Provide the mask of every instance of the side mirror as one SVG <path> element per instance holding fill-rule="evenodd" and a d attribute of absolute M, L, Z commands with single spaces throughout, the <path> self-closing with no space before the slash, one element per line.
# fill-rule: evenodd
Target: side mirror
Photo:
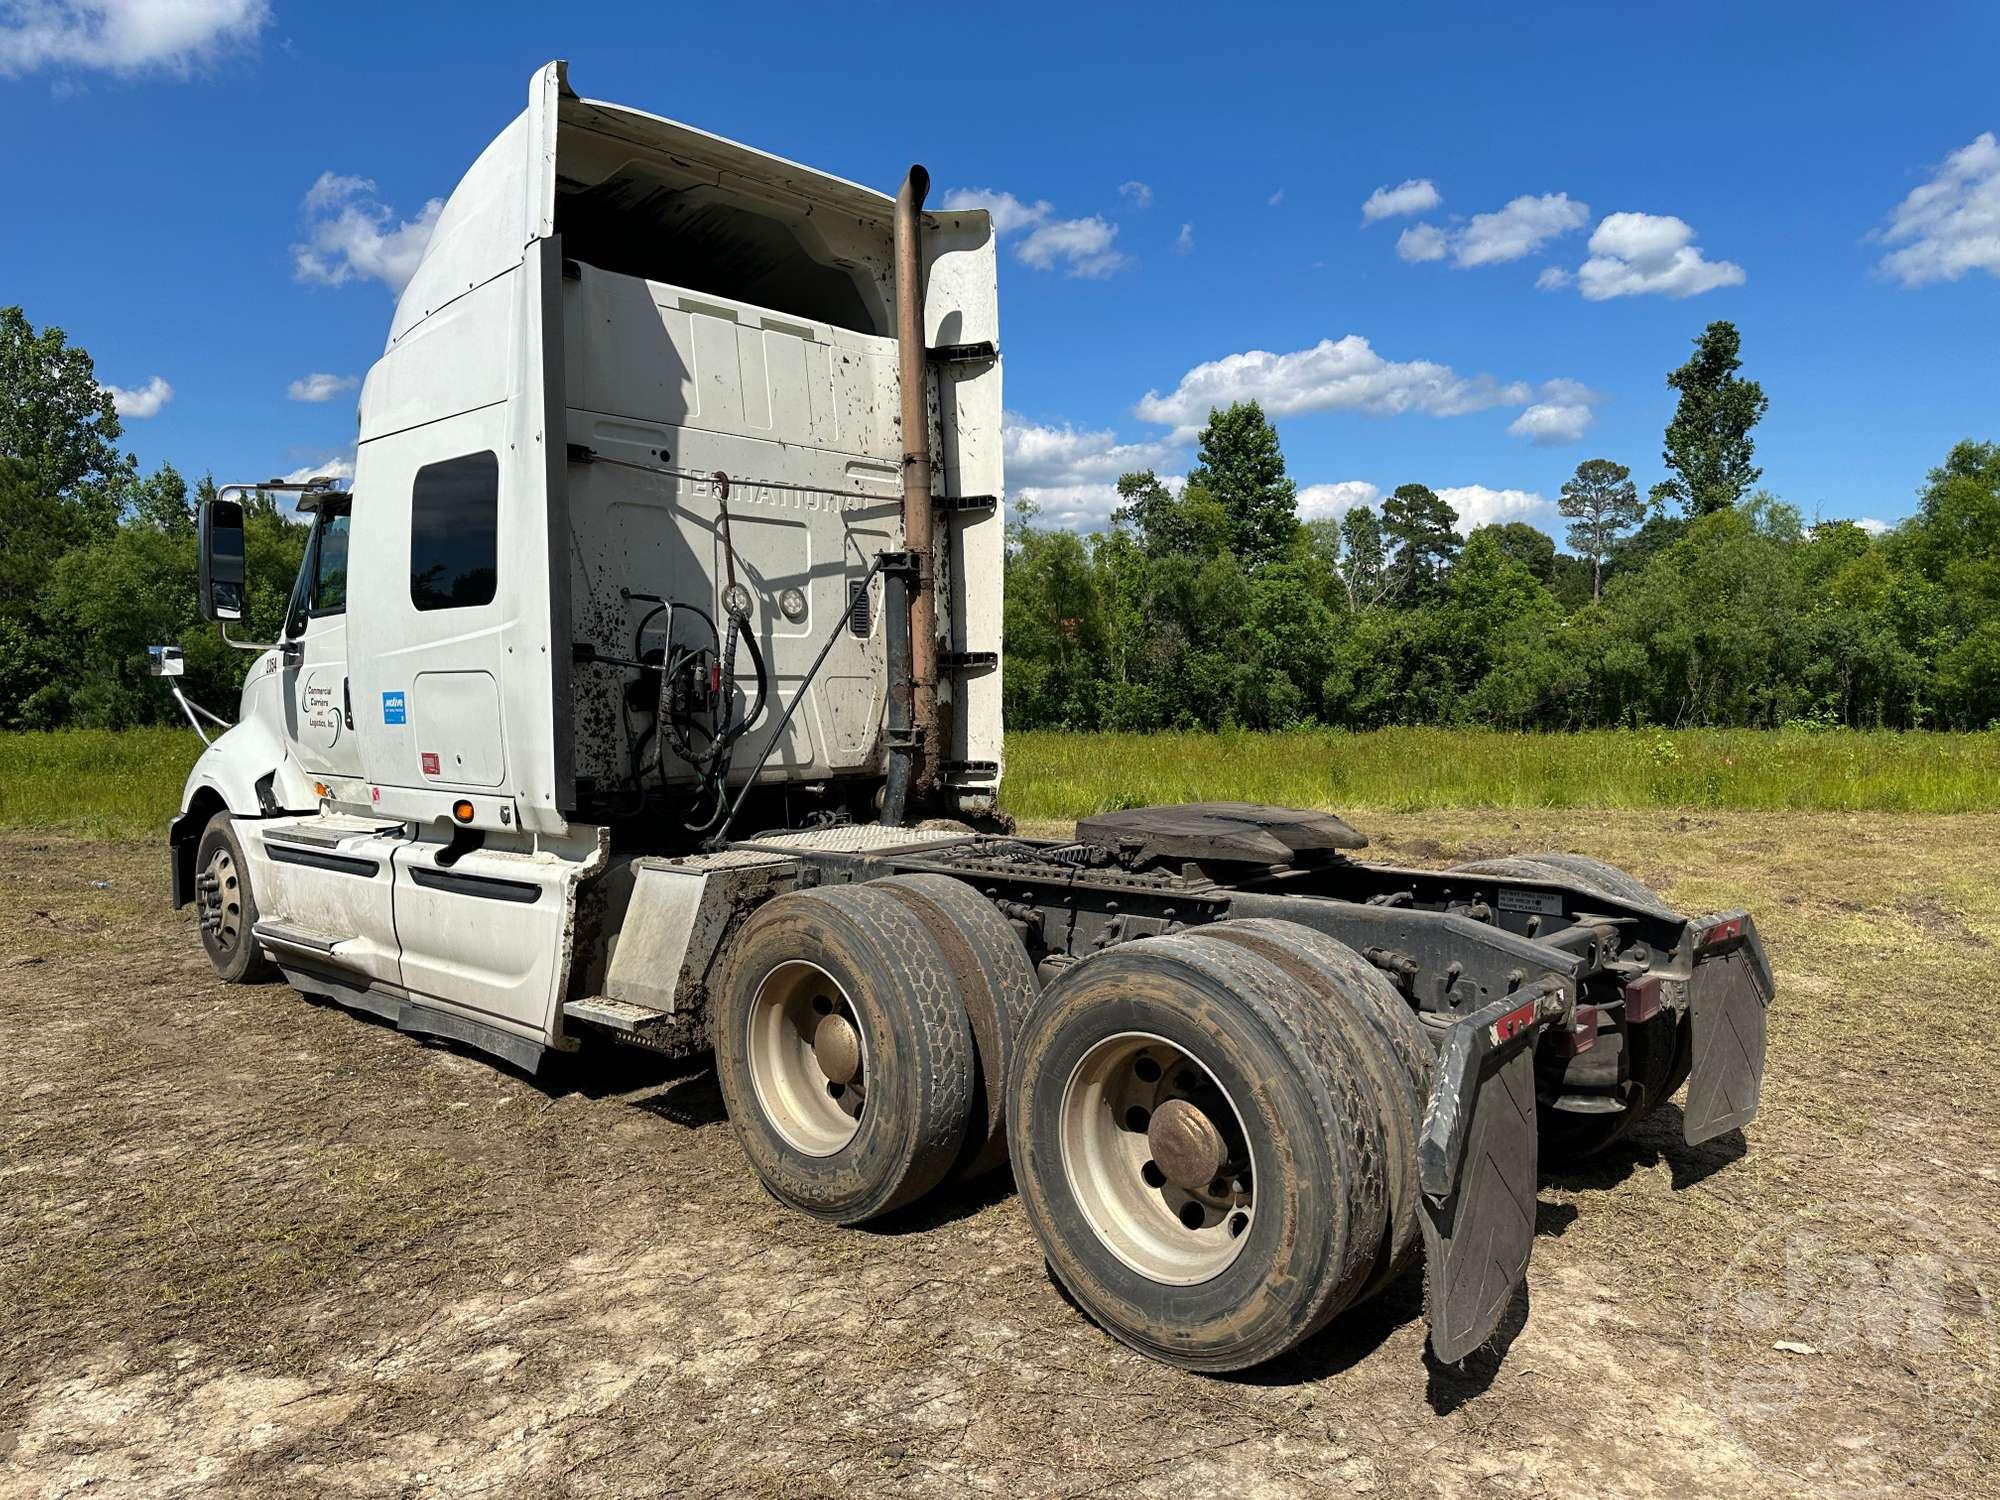
<path fill-rule="evenodd" d="M 185 667 L 182 648 L 177 645 L 153 645 L 148 648 L 150 674 L 156 677 L 178 677 L 184 675 Z"/>
<path fill-rule="evenodd" d="M 240 502 L 217 498 L 204 505 L 199 518 L 198 541 L 200 606 L 205 619 L 224 623 L 244 619 L 245 582 L 244 513 Z"/>

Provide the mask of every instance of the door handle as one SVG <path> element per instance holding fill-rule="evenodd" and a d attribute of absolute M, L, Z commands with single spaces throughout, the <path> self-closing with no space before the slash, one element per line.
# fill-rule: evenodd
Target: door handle
<path fill-rule="evenodd" d="M 352 708 L 350 679 L 343 677 L 343 714 L 345 728 L 351 732 L 355 727 L 354 718 Z"/>

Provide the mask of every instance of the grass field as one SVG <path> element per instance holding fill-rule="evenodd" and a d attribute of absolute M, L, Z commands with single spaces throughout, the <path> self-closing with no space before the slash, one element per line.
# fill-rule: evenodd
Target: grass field
<path fill-rule="evenodd" d="M 1710 730 L 1517 734 L 1437 729 L 1402 729 L 1365 733 L 1337 732 L 1105 735 L 1034 732 L 1009 736 L 1003 806 L 1029 822 L 1061 821 L 1115 808 L 1211 800 L 1244 800 L 1299 807 L 1410 812 L 1480 808 L 1602 809 L 1649 808 L 1938 813 L 2000 811 L 2000 735 Z M 202 746 L 186 729 L 0 734 L 0 826 L 132 839 L 157 834 L 176 810 L 183 781 Z"/>

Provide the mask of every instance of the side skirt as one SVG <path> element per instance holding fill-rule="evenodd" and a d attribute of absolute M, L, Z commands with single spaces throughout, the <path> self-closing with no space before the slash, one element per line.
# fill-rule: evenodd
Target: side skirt
<path fill-rule="evenodd" d="M 455 1041 L 495 1057 L 528 1074 L 536 1074 L 551 1048 L 498 1027 L 416 1002 L 407 993 L 382 983 L 357 983 L 358 975 L 337 976 L 326 970 L 304 965 L 291 955 L 279 956 L 280 969 L 288 983 L 302 993 L 327 997 L 346 1008 L 372 1014 L 395 1025 L 400 1031 Z"/>

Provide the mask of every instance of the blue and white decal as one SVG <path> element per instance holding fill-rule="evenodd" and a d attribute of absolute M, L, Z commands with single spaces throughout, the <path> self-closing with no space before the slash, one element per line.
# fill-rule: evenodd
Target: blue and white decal
<path fill-rule="evenodd" d="M 385 725 L 401 725 L 406 723 L 406 704 L 405 693 L 400 690 L 383 692 L 382 697 L 383 721 Z"/>

